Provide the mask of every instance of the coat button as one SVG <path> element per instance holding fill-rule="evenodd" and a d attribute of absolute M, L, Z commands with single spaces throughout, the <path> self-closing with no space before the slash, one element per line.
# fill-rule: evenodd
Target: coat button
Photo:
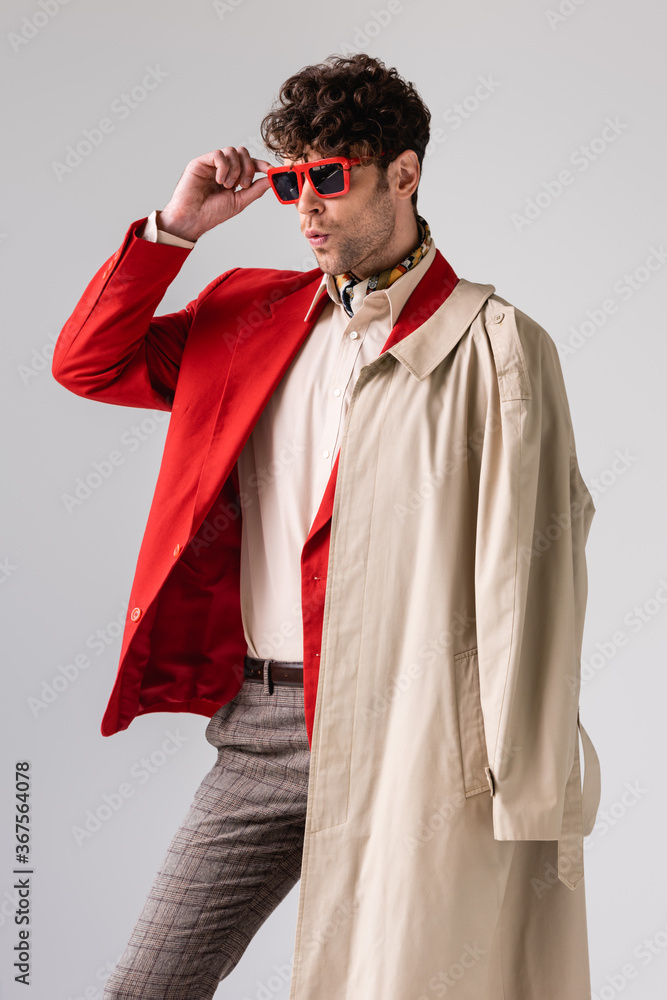
<path fill-rule="evenodd" d="M 181 548 L 180 543 L 177 543 L 173 551 L 173 556 L 176 557 L 178 556 L 181 550 Z"/>
<path fill-rule="evenodd" d="M 504 319 L 504 313 L 499 313 L 494 316 L 494 322 L 499 323 Z"/>
<path fill-rule="evenodd" d="M 142 612 L 140 608 L 137 607 L 132 610 L 130 617 L 133 622 L 138 621 L 141 616 Z"/>

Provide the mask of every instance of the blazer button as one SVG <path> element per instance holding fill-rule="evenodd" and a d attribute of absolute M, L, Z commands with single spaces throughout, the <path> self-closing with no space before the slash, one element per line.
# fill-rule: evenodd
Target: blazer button
<path fill-rule="evenodd" d="M 142 609 L 137 607 L 132 610 L 130 617 L 133 622 L 138 621 L 142 613 Z"/>
<path fill-rule="evenodd" d="M 181 550 L 181 548 L 180 543 L 177 543 L 173 551 L 173 556 L 176 557 L 178 556 Z"/>

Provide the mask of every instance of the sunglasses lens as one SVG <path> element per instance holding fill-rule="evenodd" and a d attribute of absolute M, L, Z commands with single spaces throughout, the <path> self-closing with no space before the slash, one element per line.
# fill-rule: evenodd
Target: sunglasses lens
<path fill-rule="evenodd" d="M 310 175 L 316 190 L 320 194 L 327 195 L 341 193 L 344 189 L 344 171 L 340 163 L 330 163 L 311 168 Z"/>
<path fill-rule="evenodd" d="M 286 201 L 295 200 L 299 199 L 299 191 L 297 174 L 294 170 L 274 174 L 272 180 L 279 197 Z"/>

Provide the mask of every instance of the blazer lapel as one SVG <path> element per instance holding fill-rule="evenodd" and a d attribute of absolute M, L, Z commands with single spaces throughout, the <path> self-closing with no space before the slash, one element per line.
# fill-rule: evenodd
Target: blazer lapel
<path fill-rule="evenodd" d="M 298 276 L 296 280 L 305 279 L 306 283 L 275 301 L 264 300 L 269 307 L 269 316 L 253 328 L 238 315 L 238 330 L 217 405 L 211 424 L 210 437 L 201 454 L 201 473 L 194 504 L 192 533 L 196 531 L 233 468 L 243 447 L 260 415 L 316 321 L 329 298 L 322 295 L 306 321 L 304 317 L 322 276 L 318 268 L 317 273 L 309 279 L 310 272 Z M 247 299 L 255 295 L 253 306 L 257 301 L 257 285 L 248 288 Z"/>

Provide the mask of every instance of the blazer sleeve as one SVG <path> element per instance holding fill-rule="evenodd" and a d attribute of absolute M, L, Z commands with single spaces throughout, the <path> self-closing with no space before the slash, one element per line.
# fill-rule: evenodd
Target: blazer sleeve
<path fill-rule="evenodd" d="M 201 301 L 237 268 L 228 271 L 213 280 L 198 296 L 179 311 L 158 316 L 154 314 L 169 285 L 181 269 L 191 249 L 142 239 L 138 234 L 146 221 L 145 217 L 131 224 L 120 247 L 93 276 L 57 339 L 52 360 L 52 374 L 59 383 L 76 394 L 93 399 L 125 406 L 171 410 L 182 356 L 189 330 Z"/>
<path fill-rule="evenodd" d="M 556 344 L 538 324 L 497 296 L 486 306 L 484 323 L 486 351 L 482 351 L 486 386 L 486 424 L 479 469 L 480 477 L 475 559 L 475 591 L 480 691 L 488 755 L 487 777 L 491 787 L 494 837 L 498 840 L 558 840 L 561 834 L 568 781 L 578 764 L 578 705 L 580 689 L 580 662 L 587 589 L 585 546 L 595 507 L 578 467 L 572 423 Z"/>

